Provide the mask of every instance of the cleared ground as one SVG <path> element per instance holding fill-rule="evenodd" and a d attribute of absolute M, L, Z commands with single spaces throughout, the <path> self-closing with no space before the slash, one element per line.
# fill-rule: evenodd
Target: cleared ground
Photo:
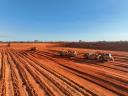
<path fill-rule="evenodd" d="M 7 47 L 5 46 L 0 48 L 0 96 L 128 96 L 128 52 L 124 52 L 108 51 L 113 54 L 115 59 L 115 62 L 111 62 L 101 63 L 93 61 L 84 60 L 82 57 L 82 53 L 86 52 L 95 51 L 97 50 L 81 49 L 77 48 L 71 48 L 72 50 L 76 50 L 78 53 L 78 57 L 69 59 L 70 58 L 65 58 L 57 56 L 57 52 L 60 50 L 67 50 L 67 48 L 55 47 L 41 47 L 40 43 L 39 48 L 36 52 L 26 51 L 26 49 L 34 45 L 28 46 L 23 45 L 25 46 L 13 47 Z"/>

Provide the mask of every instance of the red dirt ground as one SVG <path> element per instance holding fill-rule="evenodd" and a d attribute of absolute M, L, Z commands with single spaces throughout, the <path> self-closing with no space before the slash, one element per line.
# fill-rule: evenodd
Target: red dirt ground
<path fill-rule="evenodd" d="M 6 47 L 6 45 L 5 44 L 0 46 L 0 96 L 128 96 L 128 52 L 110 51 L 108 52 L 112 53 L 115 59 L 115 62 L 110 62 L 100 63 L 95 61 L 91 61 L 85 60 L 81 57 L 84 52 L 89 52 L 96 51 L 98 50 L 86 49 L 73 48 L 55 47 L 59 44 L 51 44 L 47 43 L 43 44 L 29 44 L 25 43 L 27 44 L 11 44 L 11 47 Z M 60 50 L 66 50 L 69 49 L 76 50 L 78 53 L 78 57 L 74 58 L 64 58 L 57 56 L 57 52 Z M 37 46 L 39 48 L 38 50 L 34 52 L 27 51 L 25 50 L 33 46 Z"/>

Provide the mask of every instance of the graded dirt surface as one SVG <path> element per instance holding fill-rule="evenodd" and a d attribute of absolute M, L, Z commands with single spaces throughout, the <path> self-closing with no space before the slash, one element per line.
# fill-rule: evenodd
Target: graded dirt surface
<path fill-rule="evenodd" d="M 102 63 L 94 61 L 85 60 L 82 58 L 82 54 L 86 52 L 98 51 L 96 50 L 73 48 L 55 47 L 54 45 L 48 44 L 44 47 L 45 44 L 38 44 L 38 46 L 33 44 L 24 45 L 20 44 L 21 45 L 17 44 L 18 45 L 11 45 L 11 47 L 5 47 L 7 46 L 0 47 L 0 96 L 128 96 L 128 52 L 110 51 L 104 51 L 107 52 L 112 53 L 115 59 L 115 62 L 108 62 Z M 78 52 L 78 56 L 74 58 L 70 58 L 62 57 L 58 56 L 57 53 L 59 50 L 69 50 L 67 49 L 75 50 Z M 28 51 L 27 49 L 33 46 L 37 46 L 39 50 L 35 51 Z"/>

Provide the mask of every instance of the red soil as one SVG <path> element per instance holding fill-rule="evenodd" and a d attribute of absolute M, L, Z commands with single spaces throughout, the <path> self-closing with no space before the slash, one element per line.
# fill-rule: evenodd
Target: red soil
<path fill-rule="evenodd" d="M 84 52 L 97 51 L 97 50 L 88 49 L 70 48 L 54 47 L 59 44 L 29 44 L 25 43 L 27 44 L 13 44 L 9 47 L 4 46 L 0 48 L 0 96 L 55 96 L 128 96 L 128 52 L 110 51 L 108 52 L 112 53 L 115 59 L 115 62 L 109 62 L 101 63 L 94 61 L 83 60 L 82 55 Z M 76 50 L 78 53 L 78 57 L 69 59 L 70 58 L 64 58 L 57 56 L 57 52 L 60 50 L 66 50 L 69 49 Z M 32 46 L 36 46 L 40 49 L 34 52 L 26 51 L 26 49 L 32 47 Z"/>

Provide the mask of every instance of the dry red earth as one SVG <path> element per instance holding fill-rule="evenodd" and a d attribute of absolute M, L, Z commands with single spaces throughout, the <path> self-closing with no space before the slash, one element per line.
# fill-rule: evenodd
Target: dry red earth
<path fill-rule="evenodd" d="M 82 53 L 87 52 L 94 51 L 98 51 L 96 50 L 82 49 L 76 48 L 72 48 L 70 49 L 75 50 L 78 52 L 78 57 L 74 58 L 65 58 L 57 56 L 57 52 L 60 50 L 66 50 L 71 48 L 57 47 L 54 46 L 58 44 L 40 44 L 36 45 L 32 44 L 14 44 L 10 46 L 12 47 L 6 47 L 6 45 L 1 45 L 0 50 L 0 96 L 128 96 L 128 52 L 110 51 L 108 52 L 112 53 L 115 59 L 115 62 L 110 62 L 100 63 L 95 61 L 91 61 L 85 60 L 82 57 Z M 33 46 L 37 46 L 39 48 L 38 50 L 34 52 L 27 51 L 25 50 Z"/>

